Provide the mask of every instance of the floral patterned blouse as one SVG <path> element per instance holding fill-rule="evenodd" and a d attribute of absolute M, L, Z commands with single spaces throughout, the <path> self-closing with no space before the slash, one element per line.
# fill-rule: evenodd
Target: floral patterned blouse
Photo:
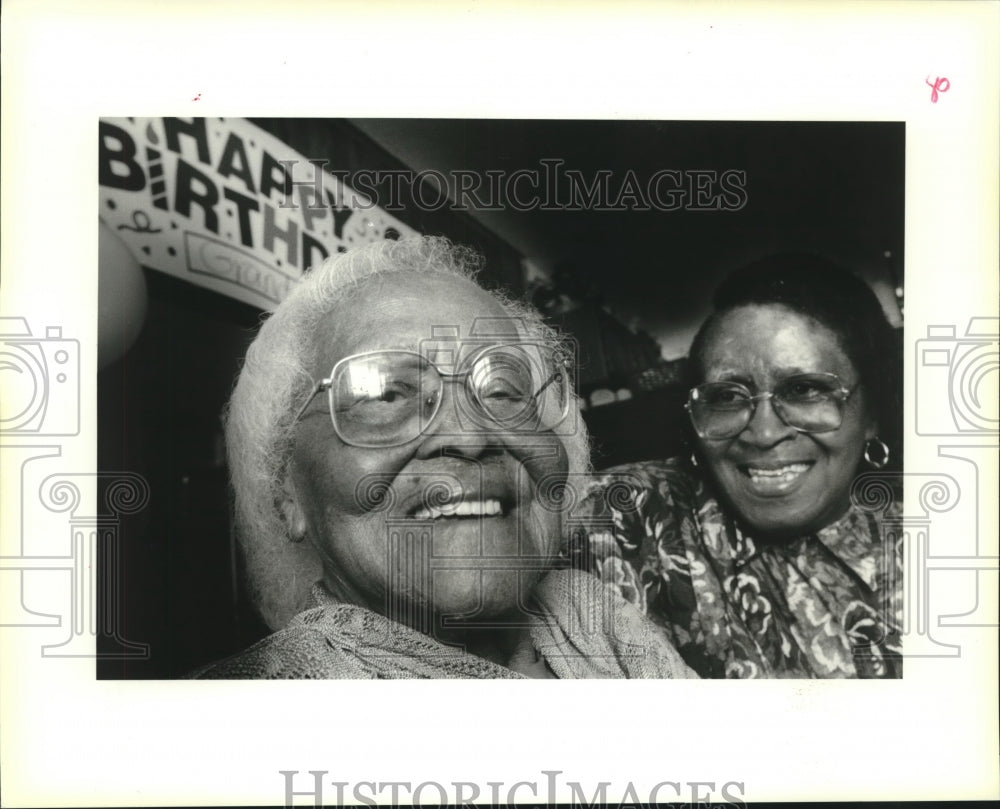
<path fill-rule="evenodd" d="M 757 541 L 726 515 L 708 486 L 685 459 L 630 464 L 598 473 L 571 515 L 568 553 L 574 565 L 592 570 L 666 630 L 687 663 L 703 678 L 897 678 L 902 676 L 900 633 L 902 614 L 902 543 L 882 543 L 881 520 L 899 514 L 898 503 L 879 516 L 853 506 L 844 517 L 815 534 L 779 543 Z"/>

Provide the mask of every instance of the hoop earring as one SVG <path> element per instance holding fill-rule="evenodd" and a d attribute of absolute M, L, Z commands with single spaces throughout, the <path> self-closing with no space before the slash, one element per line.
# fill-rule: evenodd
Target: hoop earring
<path fill-rule="evenodd" d="M 871 468 L 877 470 L 886 466 L 890 458 L 890 448 L 880 439 L 876 437 L 866 441 L 864 452 L 864 458 Z M 878 447 L 878 457 L 873 459 L 871 453 L 873 444 Z"/>

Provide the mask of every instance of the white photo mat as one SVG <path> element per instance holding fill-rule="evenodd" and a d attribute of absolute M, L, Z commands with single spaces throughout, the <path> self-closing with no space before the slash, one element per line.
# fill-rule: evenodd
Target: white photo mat
<path fill-rule="evenodd" d="M 906 122 L 906 513 L 926 503 L 931 556 L 923 561 L 927 577 L 907 580 L 914 634 L 903 680 L 887 682 L 186 682 L 96 681 L 93 658 L 43 657 L 41 649 L 64 638 L 68 625 L 0 626 L 3 800 L 10 805 L 282 804 L 286 770 L 297 770 L 307 789 L 310 770 L 327 771 L 326 782 L 476 782 L 545 783 L 549 770 L 592 791 L 603 780 L 614 803 L 630 783 L 641 800 L 660 781 L 715 783 L 741 782 L 744 800 L 984 798 L 997 795 L 997 630 L 997 601 L 997 415 L 961 420 L 963 396 L 952 365 L 922 365 L 919 354 L 930 336 L 958 355 L 996 345 L 998 285 L 998 5 L 986 2 L 694 4 L 383 3 L 195 4 L 22 2 L 4 4 L 1 316 L 24 318 L 38 336 L 51 326 L 79 346 L 79 400 L 59 402 L 79 418 L 80 434 L 27 439 L 0 435 L 2 474 L 0 601 L 14 613 L 27 587 L 45 603 L 72 598 L 58 562 L 27 571 L 18 568 L 19 536 L 37 494 L 15 494 L 26 446 L 49 453 L 67 475 L 96 470 L 97 122 L 101 116 L 476 117 L 902 121 Z M 571 800 L 564 785 L 554 799 Z"/>

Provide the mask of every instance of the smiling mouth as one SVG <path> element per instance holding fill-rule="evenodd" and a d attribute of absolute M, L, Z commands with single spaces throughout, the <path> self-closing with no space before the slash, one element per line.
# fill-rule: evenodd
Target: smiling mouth
<path fill-rule="evenodd" d="M 436 506 L 426 506 L 416 509 L 411 515 L 414 519 L 433 520 L 444 518 L 470 518 L 486 516 L 504 516 L 505 510 L 500 500 L 496 498 L 456 501 Z"/>
<path fill-rule="evenodd" d="M 768 489 L 784 487 L 796 480 L 811 467 L 812 463 L 798 462 L 777 466 L 773 465 L 763 466 L 742 465 L 740 469 L 743 474 L 749 477 L 751 481 L 755 486 Z"/>

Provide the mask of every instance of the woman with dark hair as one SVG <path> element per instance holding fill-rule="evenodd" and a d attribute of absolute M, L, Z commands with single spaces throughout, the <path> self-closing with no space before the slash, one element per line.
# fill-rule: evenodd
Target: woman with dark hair
<path fill-rule="evenodd" d="M 886 537 L 881 522 L 899 511 L 898 497 L 884 513 L 865 510 L 851 497 L 861 472 L 885 467 L 893 450 L 882 438 L 899 418 L 895 336 L 873 292 L 859 278 L 813 255 L 787 254 L 765 258 L 730 275 L 715 294 L 714 311 L 695 337 L 690 354 L 692 385 L 686 406 L 693 432 L 691 458 L 631 464 L 601 474 L 583 505 L 584 530 L 575 532 L 570 551 L 668 631 L 687 663 L 703 677 L 901 677 L 899 641 L 902 601 L 901 548 Z M 606 492 L 626 485 L 632 495 L 614 500 Z"/>

